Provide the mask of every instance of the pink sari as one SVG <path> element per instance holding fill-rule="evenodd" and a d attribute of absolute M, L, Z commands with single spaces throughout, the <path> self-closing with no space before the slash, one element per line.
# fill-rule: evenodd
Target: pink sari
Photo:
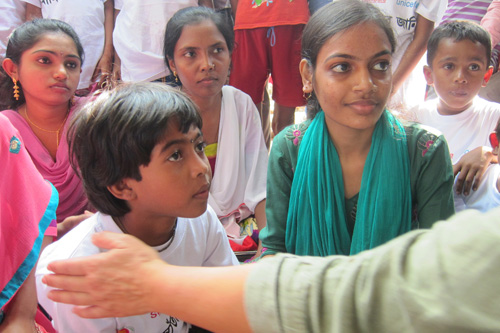
<path fill-rule="evenodd" d="M 38 259 L 43 237 L 50 224 L 52 231 L 48 234 L 55 235 L 56 226 L 55 221 L 55 212 L 58 202 L 58 194 L 53 185 L 44 180 L 35 167 L 25 148 L 19 133 L 12 125 L 7 118 L 0 113 L 0 191 L 1 195 L 0 206 L 0 258 L 2 258 L 2 268 L 0 272 L 0 308 L 4 307 L 8 301 L 12 298 L 30 273 Z"/>
<path fill-rule="evenodd" d="M 60 203 L 57 212 L 57 221 L 61 222 L 67 217 L 82 214 L 87 207 L 88 201 L 83 189 L 81 181 L 72 168 L 69 161 L 68 146 L 66 138 L 66 134 L 70 121 L 67 121 L 62 136 L 56 155 L 56 160 L 54 161 L 45 147 L 31 129 L 29 125 L 21 115 L 17 111 L 11 110 L 6 110 L 1 113 L 6 116 L 17 129 L 20 133 L 28 151 L 36 167 L 43 177 L 54 185 L 59 193 L 60 199 Z M 69 119 L 70 119 L 77 107 L 73 107 L 70 111 Z"/>

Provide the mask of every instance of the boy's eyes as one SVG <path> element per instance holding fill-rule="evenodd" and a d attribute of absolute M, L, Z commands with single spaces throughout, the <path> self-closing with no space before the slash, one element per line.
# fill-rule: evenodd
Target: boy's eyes
<path fill-rule="evenodd" d="M 469 70 L 476 71 L 480 70 L 481 69 L 480 65 L 476 64 L 473 64 L 469 65 Z"/>
<path fill-rule="evenodd" d="M 454 65 L 450 63 L 446 64 L 444 64 L 443 68 L 446 69 L 453 69 L 454 67 Z"/>
<path fill-rule="evenodd" d="M 182 156 L 181 155 L 180 151 L 178 150 L 177 150 L 172 154 L 168 157 L 169 162 L 170 161 L 176 161 L 180 160 Z"/>
<path fill-rule="evenodd" d="M 183 157 L 183 153 L 182 155 L 181 149 L 177 149 L 166 159 L 169 161 L 175 162 L 181 160 Z M 207 145 L 205 141 L 200 141 L 202 142 L 197 143 L 194 148 L 196 152 L 197 153 L 204 153 L 206 145 Z"/>
<path fill-rule="evenodd" d="M 197 152 L 204 152 L 207 145 L 205 141 L 198 143 L 195 148 Z"/>

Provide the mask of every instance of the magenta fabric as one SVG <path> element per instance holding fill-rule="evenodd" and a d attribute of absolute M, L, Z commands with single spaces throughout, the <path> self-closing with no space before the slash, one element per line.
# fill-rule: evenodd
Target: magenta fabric
<path fill-rule="evenodd" d="M 33 132 L 31 128 L 24 118 L 16 111 L 12 110 L 7 110 L 2 112 L 19 131 L 30 155 L 36 167 L 45 179 L 51 182 L 56 188 L 59 193 L 60 202 L 57 211 L 57 222 L 61 222 L 67 217 L 82 214 L 89 204 L 81 182 L 77 175 L 72 168 L 69 161 L 68 148 L 68 144 L 66 138 L 66 133 L 72 116 L 76 108 L 83 99 L 78 99 L 76 106 L 72 108 L 64 129 L 60 142 L 56 156 L 56 161 L 53 160 L 48 151 Z"/>
<path fill-rule="evenodd" d="M 54 220 L 58 199 L 57 191 L 50 183 L 44 180 L 34 165 L 24 146 L 23 141 L 18 132 L 5 116 L 0 113 L 0 193 L 1 197 L 0 204 L 0 258 L 2 258 L 2 268 L 0 272 L 0 308 L 4 306 L 14 295 L 29 274 L 37 261 L 44 234 L 50 223 Z"/>

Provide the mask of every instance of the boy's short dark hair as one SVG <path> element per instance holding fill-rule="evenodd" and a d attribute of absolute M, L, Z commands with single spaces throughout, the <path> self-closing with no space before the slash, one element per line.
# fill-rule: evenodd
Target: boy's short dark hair
<path fill-rule="evenodd" d="M 452 38 L 456 42 L 464 40 L 469 40 L 473 42 L 478 42 L 485 47 L 487 63 L 488 67 L 490 63 L 491 53 L 491 39 L 489 33 L 479 25 L 470 21 L 451 21 L 453 22 L 448 22 L 437 27 L 432 33 L 427 44 L 427 64 L 432 67 L 432 63 L 441 40 L 447 38 Z"/>
<path fill-rule="evenodd" d="M 131 211 L 126 201 L 116 198 L 107 188 L 125 178 L 132 178 L 139 181 L 142 179 L 138 166 L 149 165 L 152 149 L 166 137 L 168 124 L 176 123 L 182 133 L 187 133 L 192 125 L 202 129 L 202 120 L 194 103 L 182 92 L 161 83 L 131 83 L 124 84 L 109 92 L 104 92 L 94 101 L 86 105 L 75 115 L 68 132 L 68 138 L 72 167 L 78 171 L 90 203 L 99 211 L 112 216 L 122 216 Z"/>

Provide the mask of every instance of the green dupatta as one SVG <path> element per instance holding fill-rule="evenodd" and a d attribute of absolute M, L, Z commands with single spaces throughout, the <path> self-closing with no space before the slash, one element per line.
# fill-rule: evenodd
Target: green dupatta
<path fill-rule="evenodd" d="M 359 195 L 356 218 L 352 240 L 347 229 L 342 171 L 338 155 L 329 135 L 323 111 L 319 112 L 311 123 L 303 138 L 299 149 L 297 165 L 292 184 L 287 222 L 285 243 L 287 252 L 302 255 L 324 256 L 337 254 L 350 255 L 378 246 L 410 230 L 411 226 L 411 202 L 410 169 L 406 135 L 403 125 L 386 109 L 377 123 L 373 133 L 371 147 L 365 163 Z"/>

